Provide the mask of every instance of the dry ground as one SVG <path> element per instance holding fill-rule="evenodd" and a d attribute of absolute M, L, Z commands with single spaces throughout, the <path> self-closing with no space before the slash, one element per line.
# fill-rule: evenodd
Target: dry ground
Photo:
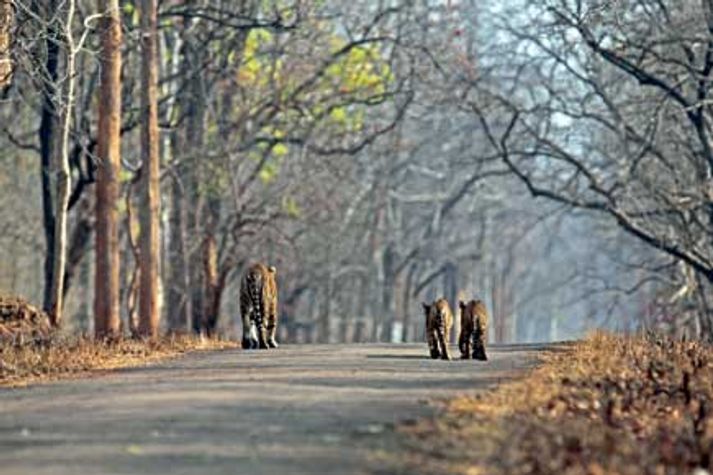
<path fill-rule="evenodd" d="M 199 338 L 192 335 L 170 336 L 154 341 L 123 339 L 108 341 L 97 341 L 91 338 L 63 334 L 51 329 L 47 314 L 20 297 L 0 294 L 0 386 L 20 386 L 35 382 L 86 375 L 92 372 L 144 365 L 194 351 L 235 348 L 238 344 L 229 341 Z"/>
<path fill-rule="evenodd" d="M 432 403 L 490 388 L 523 374 L 524 369 L 531 367 L 543 347 L 525 345 L 492 347 L 489 362 L 430 360 L 425 343 L 409 345 L 339 345 L 283 346 L 273 351 L 253 351 L 231 350 L 191 354 L 145 367 L 119 370 L 97 377 L 61 381 L 23 388 L 0 389 L 0 474 L 194 474 L 339 474 L 390 473 L 398 469 L 389 463 L 403 451 L 400 435 L 393 430 L 396 424 L 432 417 L 439 408 Z"/>
<path fill-rule="evenodd" d="M 39 341 L 28 340 L 16 342 L 0 342 L 0 386 L 22 386 L 43 381 L 90 375 L 94 372 L 147 365 L 159 361 L 176 357 L 189 352 L 224 349 L 237 347 L 237 343 L 225 340 L 207 339 L 191 336 L 166 337 L 156 341 L 146 341 L 127 339 L 115 341 L 96 341 L 91 338 L 52 335 L 50 338 Z"/>
<path fill-rule="evenodd" d="M 406 438 L 403 462 L 415 473 L 519 474 L 707 474 L 713 471 L 713 348 L 693 342 L 676 342 L 660 338 L 629 337 L 595 334 L 584 341 L 544 355 L 544 364 L 536 369 L 526 378 L 506 385 L 481 397 L 464 397 L 453 399 L 439 416 L 402 426 L 398 429 Z"/>

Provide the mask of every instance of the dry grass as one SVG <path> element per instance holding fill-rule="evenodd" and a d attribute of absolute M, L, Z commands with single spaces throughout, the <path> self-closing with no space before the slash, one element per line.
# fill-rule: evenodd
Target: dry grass
<path fill-rule="evenodd" d="M 0 295 L 0 386 L 19 386 L 34 382 L 84 374 L 93 371 L 140 366 L 179 355 L 191 351 L 224 349 L 237 347 L 237 343 L 223 340 L 201 338 L 191 335 L 173 336 L 147 341 L 124 339 L 112 341 L 97 341 L 87 337 L 62 336 L 51 330 L 47 314 L 19 296 Z"/>
<path fill-rule="evenodd" d="M 713 472 L 713 348 L 694 342 L 676 342 L 660 338 L 626 337 L 597 333 L 566 351 L 550 353 L 544 357 L 544 363 L 523 380 L 509 384 L 479 398 L 461 398 L 451 402 L 441 417 L 399 428 L 405 434 L 416 473 L 514 474 L 685 474 Z"/>
<path fill-rule="evenodd" d="M 235 342 L 215 339 L 204 339 L 192 336 L 166 337 L 157 341 L 121 340 L 104 342 L 82 337 L 59 337 L 53 336 L 46 340 L 5 342 L 0 341 L 0 386 L 22 386 L 28 383 L 86 374 L 92 371 L 141 366 L 161 360 L 178 356 L 187 352 L 233 348 L 237 346 Z"/>

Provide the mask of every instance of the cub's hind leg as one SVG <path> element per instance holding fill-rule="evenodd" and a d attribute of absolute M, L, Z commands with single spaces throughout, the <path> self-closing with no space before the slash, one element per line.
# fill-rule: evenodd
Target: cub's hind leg
<path fill-rule="evenodd" d="M 440 347 L 440 355 L 441 359 L 446 360 L 452 360 L 448 349 L 448 345 L 447 340 L 448 340 L 447 335 L 449 335 L 449 328 L 439 328 L 437 331 L 437 335 L 438 343 Z"/>
<path fill-rule="evenodd" d="M 465 333 L 461 326 L 461 330 L 459 334 L 458 342 L 458 346 L 459 350 L 461 353 L 461 358 L 466 360 L 467 356 L 467 352 L 465 352 L 464 347 L 464 339 Z"/>
<path fill-rule="evenodd" d="M 484 361 L 488 360 L 486 352 L 486 345 L 485 340 L 486 336 L 484 331 L 480 330 L 473 331 L 473 350 L 472 357 L 477 360 Z"/>
<path fill-rule="evenodd" d="M 437 359 L 441 356 L 441 352 L 439 351 L 439 347 L 438 338 L 435 330 L 427 329 L 427 339 L 430 352 L 430 357 L 433 359 Z"/>
<path fill-rule="evenodd" d="M 459 348 L 461 355 L 461 359 L 470 359 L 470 350 L 469 346 L 470 340 L 470 332 L 468 324 L 466 310 L 466 306 L 463 301 L 459 301 L 460 317 L 460 329 L 458 343 Z"/>
<path fill-rule="evenodd" d="M 459 338 L 459 347 L 461 354 L 461 359 L 469 359 L 471 356 L 471 346 L 472 328 L 465 322 L 461 322 L 461 328 Z"/>

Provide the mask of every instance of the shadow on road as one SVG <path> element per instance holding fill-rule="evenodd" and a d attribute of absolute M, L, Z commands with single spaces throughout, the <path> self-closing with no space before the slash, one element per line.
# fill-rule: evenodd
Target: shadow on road
<path fill-rule="evenodd" d="M 427 354 L 421 355 L 409 355 L 387 354 L 376 354 L 374 355 L 366 355 L 366 359 L 384 359 L 407 360 L 428 360 L 432 359 Z"/>

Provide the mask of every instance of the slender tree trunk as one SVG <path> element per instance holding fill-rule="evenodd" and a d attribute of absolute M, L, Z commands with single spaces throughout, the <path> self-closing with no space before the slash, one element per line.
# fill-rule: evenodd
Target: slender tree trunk
<path fill-rule="evenodd" d="M 137 240 L 134 236 L 134 229 L 139 229 L 139 223 L 134 212 L 132 193 L 133 188 L 140 179 L 140 173 L 131 182 L 127 188 L 125 198 L 126 220 L 125 218 L 126 228 L 125 232 L 127 240 L 128 249 L 124 250 L 123 258 L 124 266 L 122 270 L 125 275 L 121 277 L 121 281 L 127 283 L 121 290 L 125 292 L 126 312 L 126 320 L 129 331 L 132 338 L 137 338 L 140 336 L 139 329 L 139 311 L 137 303 L 139 299 L 140 281 L 140 270 L 141 254 Z M 134 265 L 129 274 L 129 256 L 133 259 Z"/>
<path fill-rule="evenodd" d="M 410 264 L 406 279 L 406 283 L 404 287 L 403 300 L 403 329 L 402 342 L 408 342 L 415 338 L 411 331 L 412 321 L 412 308 L 411 304 L 413 299 L 412 293 L 413 283 L 418 265 L 415 263 Z"/>
<path fill-rule="evenodd" d="M 191 317 L 191 325 L 195 333 L 200 333 L 203 320 L 204 300 L 204 292 L 201 244 L 204 231 L 206 212 L 205 198 L 200 190 L 203 177 L 202 165 L 199 155 L 202 149 L 204 136 L 205 102 L 203 86 L 197 71 L 199 67 L 199 59 L 195 50 L 197 46 L 192 38 L 186 40 L 187 52 L 189 63 L 193 76 L 190 80 L 189 91 L 189 97 L 185 99 L 188 117 L 186 131 L 186 148 L 188 173 L 186 196 L 190 199 L 191 209 L 187 217 L 187 227 L 189 231 L 186 241 L 189 249 L 187 253 L 189 276 L 189 313 Z"/>
<path fill-rule="evenodd" d="M 142 0 L 141 5 L 142 60 L 142 89 L 141 93 L 142 107 L 142 174 L 141 178 L 140 247 L 139 331 L 142 336 L 154 337 L 158 335 L 160 315 L 159 285 L 160 275 L 160 196 L 159 177 L 160 169 L 157 90 L 158 78 L 157 5 L 155 0 Z"/>
<path fill-rule="evenodd" d="M 85 260 L 81 265 L 79 269 L 79 279 L 80 283 L 78 288 L 79 294 L 79 307 L 75 316 L 75 323 L 83 334 L 88 331 L 90 310 L 89 304 L 90 294 L 90 262 Z"/>
<path fill-rule="evenodd" d="M 166 296 L 167 324 L 170 332 L 187 332 L 190 319 L 190 300 L 189 296 L 190 284 L 188 269 L 186 238 L 186 223 L 187 219 L 184 190 L 177 177 L 172 181 L 171 192 L 171 207 L 169 220 L 168 281 Z M 176 148 L 176 142 L 174 138 L 172 148 Z"/>
<path fill-rule="evenodd" d="M 217 323 L 219 307 L 218 280 L 217 245 L 213 232 L 207 230 L 202 246 L 203 252 L 203 278 L 205 287 L 203 317 L 203 321 L 201 326 L 208 336 L 212 336 L 214 332 Z"/>
<path fill-rule="evenodd" d="M 79 205 L 75 207 L 75 224 L 68 241 L 68 246 L 63 289 L 64 296 L 66 296 L 74 279 L 75 274 L 84 257 L 89 249 L 93 231 L 93 225 L 91 217 L 91 200 L 90 196 L 84 196 L 80 201 Z"/>
<path fill-rule="evenodd" d="M 52 275 L 52 269 L 54 261 L 55 237 L 55 219 L 53 209 L 53 198 L 51 178 L 52 162 L 52 153 L 55 136 L 56 120 L 55 98 L 58 73 L 59 41 L 57 29 L 53 24 L 48 23 L 45 31 L 47 55 L 45 63 L 46 75 L 42 88 L 43 102 L 39 133 L 41 168 L 43 223 L 46 245 L 44 267 L 43 308 L 49 312 L 51 305 Z M 48 0 L 44 10 L 38 9 L 36 13 L 48 21 L 57 8 L 56 0 Z"/>
<path fill-rule="evenodd" d="M 458 268 L 454 263 L 449 262 L 444 265 L 443 280 L 443 294 L 451 306 L 451 311 L 453 312 L 454 318 L 458 316 L 457 289 L 457 278 Z M 455 343 L 457 336 L 456 332 L 452 331 L 449 338 L 451 343 Z"/>
<path fill-rule="evenodd" d="M 321 343 L 329 343 L 331 339 L 331 317 L 332 307 L 331 303 L 334 284 L 333 276 L 330 269 L 328 269 L 324 281 L 324 302 L 319 316 L 318 335 L 318 341 Z"/>
<path fill-rule="evenodd" d="M 101 64 L 101 77 L 97 132 L 98 140 L 97 147 L 99 163 L 97 171 L 96 190 L 97 194 L 95 248 L 96 257 L 94 306 L 95 322 L 95 333 L 97 337 L 117 337 L 120 332 L 118 212 L 118 173 L 120 162 L 121 90 L 121 49 L 122 39 L 120 13 L 118 0 L 99 0 L 98 6 L 101 12 L 105 13 L 100 22 L 101 42 L 100 60 Z"/>
<path fill-rule="evenodd" d="M 0 0 L 0 87 L 4 87 L 10 83 L 12 78 L 12 72 L 13 68 L 10 54 L 11 36 L 11 30 L 13 22 L 14 12 L 11 0 Z"/>
<path fill-rule="evenodd" d="M 189 113 L 187 130 L 177 129 L 173 132 L 171 140 L 172 155 L 179 163 L 172 178 L 171 193 L 171 207 L 169 221 L 169 239 L 168 282 L 165 302 L 168 328 L 172 332 L 180 332 L 189 330 L 193 311 L 192 307 L 191 276 L 189 261 L 191 250 L 188 239 L 189 223 L 189 202 L 193 197 L 194 192 L 192 175 L 194 168 L 191 163 L 186 163 L 189 158 L 189 131 L 194 117 Z M 192 68 L 191 31 L 193 20 L 191 16 L 185 16 L 183 20 L 181 38 L 176 40 L 182 45 L 179 50 L 181 56 L 179 69 L 189 76 L 188 81 L 189 86 L 193 85 L 194 79 L 190 76 L 195 73 Z M 194 98 L 191 90 L 185 91 L 179 88 L 176 93 L 177 109 L 188 111 Z"/>
<path fill-rule="evenodd" d="M 394 302 L 396 277 L 395 268 L 395 263 L 396 257 L 393 243 L 389 243 L 386 247 L 383 254 L 382 261 L 383 282 L 382 287 L 380 318 L 381 331 L 376 341 L 390 342 L 391 340 L 394 317 Z"/>
<path fill-rule="evenodd" d="M 74 103 L 75 85 L 75 62 L 76 56 L 75 43 L 72 31 L 75 11 L 75 0 L 69 0 L 64 34 L 66 43 L 67 54 L 66 58 L 67 86 L 64 98 L 64 115 L 63 119 L 60 154 L 57 161 L 57 191 L 55 217 L 55 236 L 54 259 L 52 271 L 52 281 L 51 302 L 49 316 L 52 325 L 57 328 L 62 322 L 63 299 L 64 295 L 63 291 L 65 272 L 67 248 L 67 219 L 70 189 L 69 138 Z"/>

